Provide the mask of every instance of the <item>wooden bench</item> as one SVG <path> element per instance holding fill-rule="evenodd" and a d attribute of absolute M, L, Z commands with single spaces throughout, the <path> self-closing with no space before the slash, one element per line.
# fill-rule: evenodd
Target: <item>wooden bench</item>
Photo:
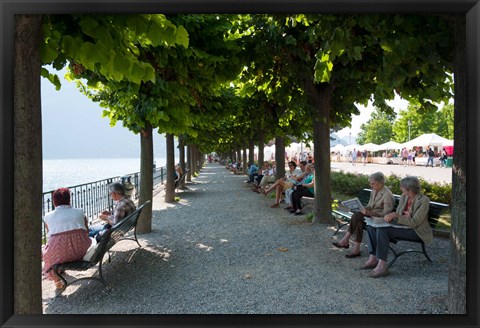
<path fill-rule="evenodd" d="M 117 242 L 124 240 L 129 240 L 136 241 L 140 248 L 141 246 L 137 238 L 136 230 L 137 222 L 142 210 L 151 201 L 146 201 L 146 202 L 129 215 L 106 231 L 98 243 L 93 247 L 96 247 L 89 261 L 80 260 L 75 262 L 59 263 L 53 265 L 50 270 L 53 270 L 54 274 L 64 282 L 65 288 L 75 282 L 88 279 L 95 280 L 99 280 L 106 288 L 106 283 L 102 271 L 102 265 L 105 254 L 108 253 L 108 261 L 111 262 L 111 259 L 109 251 Z M 68 281 L 64 275 L 66 271 L 84 271 L 93 267 L 98 264 L 98 278 L 94 275 L 89 277 L 83 277 Z M 133 236 L 126 234 L 133 230 Z"/>
<path fill-rule="evenodd" d="M 388 268 L 390 268 L 401 255 L 412 252 L 421 253 L 426 257 L 428 261 L 432 262 L 431 258 L 427 254 L 424 242 L 422 241 L 399 238 L 395 239 L 391 238 L 389 247 L 394 257 L 388 262 Z M 440 217 L 445 210 L 450 206 L 447 204 L 431 201 L 429 206 L 428 219 L 430 225 L 434 231 Z M 345 209 L 339 209 L 332 210 L 332 218 L 337 225 L 337 229 L 334 233 L 334 235 L 344 226 L 350 223 L 350 220 L 353 213 L 349 212 Z M 400 241 L 407 241 L 421 244 L 422 250 L 414 249 L 409 249 L 402 251 L 397 251 L 391 244 L 396 244 Z M 358 192 L 357 196 L 363 205 L 367 206 L 371 193 L 371 189 L 363 189 Z M 400 195 L 394 194 L 395 203 L 394 206 L 394 212 L 399 204 Z"/>

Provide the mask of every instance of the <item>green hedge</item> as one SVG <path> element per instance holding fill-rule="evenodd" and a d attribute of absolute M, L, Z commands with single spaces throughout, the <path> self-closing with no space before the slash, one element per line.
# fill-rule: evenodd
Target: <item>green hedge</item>
<path fill-rule="evenodd" d="M 370 188 L 368 181 L 369 175 L 340 171 L 340 172 L 331 172 L 331 182 L 332 192 L 344 194 L 350 196 L 356 196 L 359 190 L 366 188 Z M 419 178 L 423 193 L 433 201 L 442 203 L 451 204 L 451 193 L 452 189 L 451 184 L 443 184 L 436 182 L 429 182 L 420 177 Z M 401 194 L 399 184 L 402 177 L 391 175 L 386 177 L 386 181 L 385 185 L 395 194 Z"/>

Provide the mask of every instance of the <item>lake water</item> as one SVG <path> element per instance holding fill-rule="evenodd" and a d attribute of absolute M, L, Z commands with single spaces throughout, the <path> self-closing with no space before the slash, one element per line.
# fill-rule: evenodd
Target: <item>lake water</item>
<path fill-rule="evenodd" d="M 43 159 L 43 190 L 44 192 L 56 189 L 60 187 L 68 187 L 118 176 L 123 176 L 132 173 L 140 172 L 140 158 L 121 158 L 93 159 L 89 158 L 87 159 Z M 166 166 L 166 159 L 155 159 L 156 167 Z"/>

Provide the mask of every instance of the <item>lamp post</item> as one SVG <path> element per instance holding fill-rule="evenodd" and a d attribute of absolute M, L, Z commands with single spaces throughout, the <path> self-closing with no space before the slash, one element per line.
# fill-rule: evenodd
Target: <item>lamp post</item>
<path fill-rule="evenodd" d="M 349 145 L 351 145 L 351 132 L 349 132 Z"/>
<path fill-rule="evenodd" d="M 409 118 L 408 123 L 408 141 L 410 141 L 410 131 L 412 123 L 412 122 Z"/>

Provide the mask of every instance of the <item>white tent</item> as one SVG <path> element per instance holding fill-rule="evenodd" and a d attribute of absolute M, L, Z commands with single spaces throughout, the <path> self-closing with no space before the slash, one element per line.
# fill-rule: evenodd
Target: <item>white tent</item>
<path fill-rule="evenodd" d="M 357 144 L 352 144 L 347 146 L 346 147 L 345 145 L 344 150 L 346 150 L 350 151 L 354 149 L 359 150 L 361 146 Z"/>
<path fill-rule="evenodd" d="M 379 146 L 379 145 L 372 143 L 366 143 L 368 144 L 361 145 L 358 147 L 362 150 L 373 151 L 377 151 Z"/>
<path fill-rule="evenodd" d="M 454 141 L 452 140 L 448 140 L 446 143 L 442 144 L 443 147 L 450 146 L 454 146 Z"/>
<path fill-rule="evenodd" d="M 276 147 L 274 143 L 273 145 L 269 146 L 265 146 L 264 149 L 264 160 L 266 161 L 270 161 L 273 156 L 274 158 Z"/>
<path fill-rule="evenodd" d="M 403 145 L 397 142 L 393 141 L 388 141 L 390 142 L 387 142 L 378 146 L 377 150 L 390 150 L 390 149 L 394 150 L 398 150 L 403 148 Z"/>
<path fill-rule="evenodd" d="M 330 148 L 330 152 L 334 152 L 341 151 L 345 149 L 345 145 L 344 147 L 343 145 L 339 143 L 340 144 L 337 144 L 334 146 Z"/>
<path fill-rule="evenodd" d="M 423 146 L 421 147 L 430 146 L 434 146 L 432 147 L 446 145 L 446 143 L 451 141 L 438 135 L 434 133 L 430 133 L 428 134 L 424 134 L 418 137 L 407 142 L 403 143 L 403 146 L 408 148 L 412 148 L 416 146 Z"/>

